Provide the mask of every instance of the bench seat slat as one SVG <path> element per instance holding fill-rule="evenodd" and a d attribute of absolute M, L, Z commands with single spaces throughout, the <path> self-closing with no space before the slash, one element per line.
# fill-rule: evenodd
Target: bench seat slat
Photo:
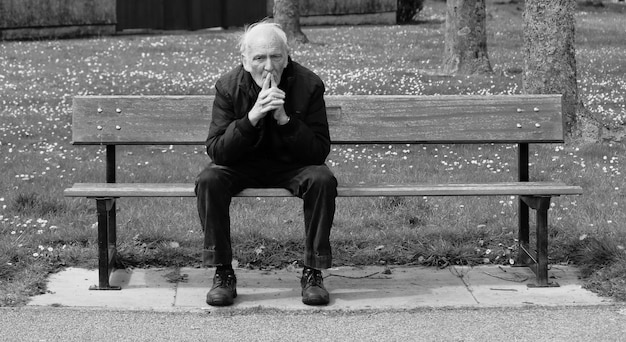
<path fill-rule="evenodd" d="M 571 186 L 556 182 L 512 182 L 510 183 L 467 184 L 407 184 L 395 185 L 391 184 L 373 185 L 344 185 L 338 187 L 338 197 L 345 197 L 409 196 L 435 196 L 518 195 L 550 196 L 569 195 L 577 195 L 582 194 L 582 188 L 578 186 Z M 64 195 L 68 197 L 86 197 L 95 198 L 118 197 L 195 197 L 194 185 L 190 183 L 77 183 L 71 188 L 65 190 Z M 236 196 L 240 197 L 289 197 L 293 196 L 286 190 L 278 188 L 265 188 L 261 189 L 246 189 Z"/>

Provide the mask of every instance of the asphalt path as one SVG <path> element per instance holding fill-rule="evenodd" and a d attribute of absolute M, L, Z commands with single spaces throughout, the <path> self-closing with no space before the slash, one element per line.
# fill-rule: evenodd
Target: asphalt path
<path fill-rule="evenodd" d="M 370 310 L 353 312 L 303 311 L 282 311 L 262 309 L 170 312 L 142 311 L 121 311 L 83 308 L 39 307 L 0 308 L 0 340 L 5 341 L 232 341 L 482 341 L 626 341 L 626 304 L 594 307 L 543 307 L 464 309 L 420 309 L 405 311 L 382 311 Z"/>

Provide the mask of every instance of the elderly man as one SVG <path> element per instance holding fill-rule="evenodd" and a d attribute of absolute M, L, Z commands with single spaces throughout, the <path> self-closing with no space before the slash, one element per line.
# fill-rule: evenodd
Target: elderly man
<path fill-rule="evenodd" d="M 240 39 L 242 64 L 222 76 L 217 82 L 211 123 L 206 143 L 207 152 L 213 161 L 198 175 L 196 190 L 199 215 L 205 235 L 203 257 L 206 266 L 217 266 L 212 287 L 207 296 L 207 303 L 216 306 L 231 305 L 237 295 L 236 278 L 232 266 L 229 207 L 233 196 L 245 188 L 280 187 L 303 199 L 304 224 L 305 228 L 304 268 L 301 280 L 303 303 L 310 305 L 324 305 L 329 303 L 329 295 L 324 286 L 321 270 L 331 266 L 331 251 L 329 236 L 334 216 L 337 180 L 324 163 L 330 149 L 330 139 L 324 99 L 324 85 L 320 78 L 311 71 L 290 59 L 286 35 L 279 25 L 266 21 L 249 26 Z"/>

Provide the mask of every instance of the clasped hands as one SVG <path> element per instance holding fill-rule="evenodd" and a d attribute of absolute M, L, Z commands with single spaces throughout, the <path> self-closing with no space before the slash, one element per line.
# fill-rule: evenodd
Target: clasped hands
<path fill-rule="evenodd" d="M 276 82 L 272 73 L 268 73 L 267 77 L 264 80 L 262 87 L 255 104 L 248 114 L 249 119 L 253 126 L 256 126 L 259 121 L 269 113 L 271 112 L 274 118 L 278 123 L 279 125 L 283 125 L 290 121 L 284 109 L 285 92 L 278 88 Z"/>

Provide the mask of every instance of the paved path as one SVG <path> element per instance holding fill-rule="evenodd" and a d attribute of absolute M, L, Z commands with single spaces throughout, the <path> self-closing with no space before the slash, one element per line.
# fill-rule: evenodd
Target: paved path
<path fill-rule="evenodd" d="M 299 278 L 300 270 L 279 270 L 275 271 L 237 270 L 239 295 L 234 306 L 226 308 L 212 308 L 203 303 L 213 272 L 203 269 L 139 269 L 131 271 L 116 271 L 112 277 L 112 285 L 122 285 L 122 291 L 89 291 L 88 287 L 97 282 L 97 271 L 72 268 L 51 276 L 47 293 L 33 298 L 29 305 L 21 308 L 0 308 L 0 341 L 195 341 L 208 340 L 247 341 L 482 341 L 626 341 L 626 304 L 599 297 L 581 287 L 574 268 L 554 265 L 550 271 L 551 279 L 562 286 L 549 288 L 528 288 L 534 276 L 527 268 L 489 267 L 453 267 L 442 269 L 415 267 L 395 267 L 387 271 L 384 267 L 340 268 L 325 271 L 325 282 L 331 293 L 331 305 L 324 307 L 308 307 L 300 302 Z"/>
<path fill-rule="evenodd" d="M 537 305 L 544 306 L 585 305 L 600 305 L 611 304 L 610 300 L 583 289 L 576 275 L 576 269 L 566 266 L 553 266 L 550 272 L 551 279 L 559 283 L 561 287 L 531 288 L 526 285 L 534 282 L 534 274 L 527 268 L 492 266 L 470 268 L 453 266 L 445 269 L 429 267 L 398 267 L 389 269 L 382 267 L 366 267 L 362 268 L 344 267 L 325 271 L 325 284 L 331 295 L 331 305 L 321 308 L 309 307 L 301 303 L 299 276 L 302 269 L 265 271 L 237 269 L 238 295 L 234 307 L 240 309 L 260 307 L 281 310 L 321 310 L 326 311 L 349 310 L 400 310 L 423 308 L 470 308 Z M 71 268 L 50 277 L 48 293 L 33 298 L 29 305 L 43 306 L 92 307 L 118 309 L 171 311 L 200 311 L 208 309 L 205 299 L 211 283 L 212 271 L 207 269 L 186 268 L 180 269 L 152 269 L 118 270 L 111 276 L 111 285 L 121 285 L 122 291 L 88 291 L 89 286 L 97 283 L 97 270 Z"/>
<path fill-rule="evenodd" d="M 240 309 L 260 307 L 281 310 L 320 310 L 327 311 L 350 310 L 400 310 L 423 308 L 471 308 L 538 305 L 543 306 L 584 305 L 606 305 L 612 302 L 583 289 L 576 275 L 576 269 L 566 266 L 553 266 L 550 272 L 551 279 L 559 283 L 561 287 L 530 288 L 526 285 L 534 282 L 534 274 L 527 268 L 492 266 L 470 268 L 453 266 L 443 269 L 420 267 L 399 267 L 388 269 L 381 267 L 352 268 L 346 267 L 325 271 L 325 284 L 331 295 L 331 305 L 322 308 L 310 307 L 302 304 L 299 281 L 301 269 L 264 271 L 237 269 L 238 285 L 238 295 L 234 307 Z M 88 291 L 89 286 L 97 283 L 97 271 L 72 268 L 51 276 L 48 286 L 49 293 L 33 298 L 29 305 L 44 306 L 92 307 L 119 309 L 171 311 L 201 311 L 209 308 L 205 302 L 206 294 L 211 285 L 212 271 L 207 269 L 184 268 L 179 270 L 171 269 L 137 269 L 132 271 L 118 270 L 112 276 L 111 285 L 121 285 L 122 291 Z"/>

